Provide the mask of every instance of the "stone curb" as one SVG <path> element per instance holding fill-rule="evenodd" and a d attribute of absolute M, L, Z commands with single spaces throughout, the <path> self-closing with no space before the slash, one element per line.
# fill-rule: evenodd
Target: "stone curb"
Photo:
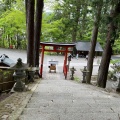
<path fill-rule="evenodd" d="M 18 97 L 18 99 L 21 98 L 21 94 L 23 94 L 24 95 L 20 103 L 19 102 L 17 106 L 18 107 L 15 106 L 15 108 L 11 113 L 11 109 L 9 112 L 9 110 L 6 112 L 7 111 L 3 112 L 5 114 L 1 115 L 5 117 L 0 118 L 2 120 L 18 120 L 18 118 L 21 114 L 23 110 L 26 106 L 28 102 L 33 94 L 33 93 L 37 87 L 40 82 L 40 80 L 37 80 L 37 82 L 31 84 L 30 87 L 30 91 L 22 92 L 24 93 L 20 92 L 21 93 L 17 92 L 13 94 L 12 95 L 1 102 L 0 105 L 1 107 L 2 105 L 3 109 L 8 109 L 4 107 L 8 104 L 6 103 L 15 104 L 13 106 L 16 105 L 18 101 L 20 100 L 16 101 L 12 101 L 13 97 Z M 7 116 L 6 114 L 7 112 Z"/>
<path fill-rule="evenodd" d="M 28 102 L 33 94 L 33 93 L 37 87 L 39 83 L 39 82 L 38 80 L 37 84 L 35 84 L 27 96 L 27 97 L 22 103 L 20 107 L 17 111 L 14 112 L 16 113 L 11 114 L 8 119 L 9 120 L 17 120 L 18 118 L 21 114 L 23 110 L 26 106 Z"/>

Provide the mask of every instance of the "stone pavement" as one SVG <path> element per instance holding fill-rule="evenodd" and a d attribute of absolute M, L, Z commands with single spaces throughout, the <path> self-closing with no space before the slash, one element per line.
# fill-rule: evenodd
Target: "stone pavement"
<path fill-rule="evenodd" d="M 120 97 L 118 94 L 105 92 L 105 90 L 94 86 L 75 82 L 76 81 L 69 80 L 65 80 L 62 72 L 62 68 L 61 67 L 57 67 L 57 73 L 48 73 L 47 65 L 44 71 L 43 78 L 34 92 L 28 103 L 19 117 L 18 120 L 120 120 L 120 107 L 119 100 L 120 102 Z"/>

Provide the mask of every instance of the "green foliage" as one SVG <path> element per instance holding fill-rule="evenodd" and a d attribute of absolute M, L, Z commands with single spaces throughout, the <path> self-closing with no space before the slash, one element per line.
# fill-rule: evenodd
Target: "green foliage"
<path fill-rule="evenodd" d="M 114 59 L 116 60 L 111 60 L 110 63 L 114 65 L 115 64 L 119 62 L 120 62 L 120 60 L 118 59 Z"/>
<path fill-rule="evenodd" d="M 21 49 L 27 49 L 27 41 L 25 40 L 21 40 L 20 44 L 21 42 Z"/>
<path fill-rule="evenodd" d="M 116 60 L 112 60 L 109 62 L 113 65 L 110 67 L 114 70 L 109 71 L 108 74 L 108 79 L 112 80 L 116 80 L 116 77 L 114 75 L 119 72 L 120 72 L 120 60 L 118 59 L 114 59 Z"/>
<path fill-rule="evenodd" d="M 62 19 L 58 20 L 54 20 L 53 22 L 52 18 L 53 20 L 53 14 L 49 14 L 45 13 L 43 14 L 42 29 L 42 41 L 57 42 L 62 42 L 63 40 L 63 34 L 64 36 L 63 30 L 65 26 L 64 25 L 62 22 Z"/>
<path fill-rule="evenodd" d="M 0 3 L 2 6 L 1 8 L 0 6 L 0 10 L 2 10 L 2 13 L 0 15 L 0 34 L 1 38 L 0 36 L 1 41 L 0 42 L 0 46 L 5 47 L 9 47 L 11 45 L 16 45 L 20 39 L 19 38 L 23 37 L 24 34 L 25 36 L 26 30 L 26 22 L 25 13 L 24 0 L 5 0 L 1 2 Z"/>
<path fill-rule="evenodd" d="M 6 70 L 3 74 L 4 76 L 8 76 L 9 72 L 7 71 Z"/>
<path fill-rule="evenodd" d="M 13 8 L 25 13 L 25 4 L 24 6 L 25 3 L 24 2 L 26 1 L 22 0 L 15 0 L 17 1 L 13 4 Z"/>
<path fill-rule="evenodd" d="M 99 0 L 70 0 L 61 0 L 63 1 L 56 0 L 53 2 L 49 0 L 47 0 L 43 1 L 48 3 L 53 12 L 44 12 L 43 15 L 42 24 L 41 41 L 60 42 L 66 43 L 71 42 L 76 38 L 76 41 L 81 40 L 90 41 L 92 36 L 91 37 L 94 23 L 94 16 L 98 13 L 96 12 L 97 4 L 101 5 L 101 1 Z M 24 0 L 2 0 L 4 1 L 0 1 L 0 46 L 10 47 L 8 46 L 11 44 L 16 44 L 18 40 L 22 45 L 21 48 L 25 49 L 26 47 L 26 26 L 25 11 Z M 109 15 L 112 4 L 116 4 L 117 0 L 103 0 L 104 4 L 103 4 L 101 21 L 100 24 L 99 29 L 99 33 L 97 39 L 103 47 L 104 46 L 106 38 L 107 30 L 107 25 L 110 19 Z M 119 31 L 118 29 L 117 36 L 117 41 L 115 42 L 113 47 L 114 53 L 118 54 L 120 52 Z M 117 22 L 119 22 L 119 18 L 119 17 L 115 19 L 118 19 Z M 119 29 L 120 24 L 117 28 Z M 75 33 L 76 35 L 72 34 Z"/>
<path fill-rule="evenodd" d="M 111 79 L 115 80 L 113 79 L 114 77 L 114 73 L 115 75 L 116 71 L 109 71 L 108 74 L 108 78 L 106 79 L 113 80 Z"/>
<path fill-rule="evenodd" d="M 18 35 L 20 36 L 24 34 L 25 34 L 26 30 L 25 14 L 22 12 L 18 10 L 10 9 L 12 10 L 8 10 L 3 13 L 0 17 L 0 28 L 2 31 L 2 39 L 7 39 L 3 41 L 9 41 L 9 42 L 7 46 L 9 46 L 11 44 L 15 44 L 15 41 Z M 8 35 L 9 37 L 9 38 L 7 37 Z M 6 47 L 6 44 L 5 45 Z"/>
<path fill-rule="evenodd" d="M 9 32 L 13 33 L 17 31 L 21 31 L 21 29 L 25 31 L 24 28 L 25 30 L 25 14 L 22 12 L 18 10 L 16 10 L 12 9 L 14 10 L 9 10 L 2 14 L 0 18 L 0 25 L 1 27 L 6 26 L 7 26 L 8 29 L 6 31 L 7 33 L 11 33 Z"/>
<path fill-rule="evenodd" d="M 76 77 L 74 77 L 74 79 L 76 82 L 80 82 L 80 78 Z"/>
<path fill-rule="evenodd" d="M 118 39 L 117 39 L 114 44 L 113 47 L 114 54 L 120 54 L 120 40 Z"/>
<path fill-rule="evenodd" d="M 109 71 L 108 74 L 108 79 L 115 80 L 116 80 L 115 76 L 114 75 L 119 72 L 120 72 L 120 63 L 119 65 L 120 61 L 119 59 L 115 59 L 117 60 L 111 60 L 110 63 L 114 65 L 112 66 L 111 66 L 113 70 Z"/>

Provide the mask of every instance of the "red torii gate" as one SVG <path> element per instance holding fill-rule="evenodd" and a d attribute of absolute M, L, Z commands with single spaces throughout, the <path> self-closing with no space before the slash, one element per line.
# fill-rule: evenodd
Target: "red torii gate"
<path fill-rule="evenodd" d="M 67 64 L 66 66 L 67 62 L 67 56 L 68 58 L 67 54 L 72 52 L 73 51 L 73 47 L 76 45 L 73 43 L 67 43 L 69 44 L 64 43 L 60 43 L 46 42 L 40 42 L 40 48 L 41 56 L 41 60 L 40 64 L 41 62 L 40 67 L 40 77 L 42 78 L 43 65 L 44 55 L 44 51 L 53 52 L 61 52 L 65 53 L 65 57 L 63 67 L 63 72 L 65 76 L 65 80 L 67 77 Z M 52 49 L 49 49 L 50 48 Z"/>

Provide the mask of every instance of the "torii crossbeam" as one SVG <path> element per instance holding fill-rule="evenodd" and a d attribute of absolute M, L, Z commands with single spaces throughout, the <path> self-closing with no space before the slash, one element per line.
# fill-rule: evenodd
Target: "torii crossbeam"
<path fill-rule="evenodd" d="M 67 67 L 67 55 L 68 53 L 72 53 L 73 51 L 73 47 L 76 45 L 73 43 L 67 43 L 69 44 L 64 43 L 60 43 L 46 42 L 40 42 L 40 49 L 41 55 L 40 70 L 40 77 L 42 78 L 43 65 L 44 57 L 44 53 L 45 51 L 52 52 L 62 52 L 66 55 L 65 56 L 63 67 L 63 72 L 65 76 L 65 80 L 67 77 L 67 70 L 68 72 Z M 49 49 L 50 48 L 52 49 Z"/>

